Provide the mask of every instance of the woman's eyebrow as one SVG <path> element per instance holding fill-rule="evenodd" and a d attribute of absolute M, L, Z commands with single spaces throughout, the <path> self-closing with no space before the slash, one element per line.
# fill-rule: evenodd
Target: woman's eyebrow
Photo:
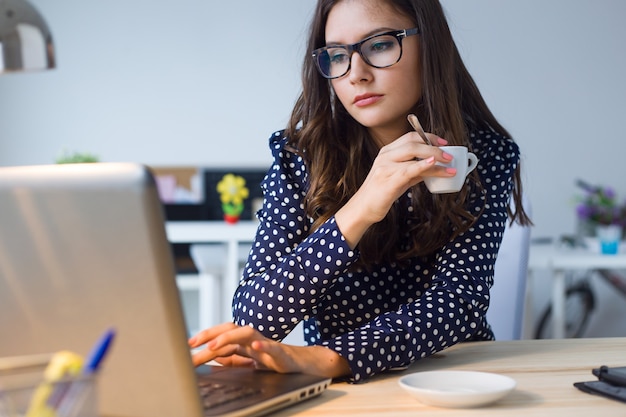
<path fill-rule="evenodd" d="M 382 28 L 377 28 L 368 32 L 367 32 L 360 38 L 358 42 L 369 37 L 374 35 L 391 31 L 399 30 L 403 30 L 391 27 L 380 27 Z M 331 41 L 326 41 L 325 47 L 326 46 L 337 46 L 350 45 L 350 43 L 335 42 Z"/>

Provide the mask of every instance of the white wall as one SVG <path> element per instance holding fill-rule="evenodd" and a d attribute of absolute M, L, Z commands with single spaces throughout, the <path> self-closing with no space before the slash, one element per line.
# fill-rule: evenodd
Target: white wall
<path fill-rule="evenodd" d="M 270 3 L 248 0 L 243 2 L 195 0 L 115 0 L 99 1 L 69 0 L 31 0 L 47 21 L 52 31 L 58 53 L 58 70 L 40 73 L 0 76 L 0 121 L 2 140 L 0 147 L 0 165 L 50 163 L 64 150 L 93 152 L 106 161 L 129 160 L 162 165 L 192 164 L 211 165 L 266 165 L 271 161 L 266 142 L 271 133 L 285 125 L 298 91 L 303 40 L 313 1 L 274 0 Z"/>
<path fill-rule="evenodd" d="M 50 163 L 64 149 L 97 153 L 105 161 L 128 160 L 161 165 L 194 164 L 213 166 L 266 166 L 271 159 L 265 143 L 271 132 L 284 126 L 298 91 L 302 46 L 314 0 L 290 0 L 223 2 L 200 0 L 119 0 L 99 1 L 69 0 L 31 0 L 46 18 L 55 38 L 58 55 L 58 69 L 50 72 L 0 76 L 0 165 Z M 521 145 L 524 156 L 526 186 L 534 207 L 535 236 L 555 236 L 573 231 L 575 221 L 572 200 L 577 191 L 573 182 L 577 178 L 616 187 L 620 195 L 626 196 L 626 167 L 618 153 L 625 151 L 623 121 L 626 110 L 625 0 L 442 0 L 460 50 L 492 109 Z"/>
<path fill-rule="evenodd" d="M 626 197 L 626 167 L 618 153 L 626 151 L 622 122 L 626 113 L 626 51 L 623 41 L 626 37 L 626 26 L 622 24 L 626 13 L 626 2 L 619 0 L 527 0 L 523 1 L 481 0 L 443 0 L 449 12 L 452 27 L 467 64 L 491 107 L 522 147 L 524 155 L 526 186 L 534 207 L 535 236 L 556 235 L 572 232 L 575 227 L 573 200 L 578 191 L 574 185 L 575 178 L 583 178 L 592 183 L 615 186 L 621 196 Z"/>

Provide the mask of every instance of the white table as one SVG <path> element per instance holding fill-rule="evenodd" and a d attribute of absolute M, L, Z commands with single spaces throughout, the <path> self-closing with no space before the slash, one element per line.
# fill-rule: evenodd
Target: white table
<path fill-rule="evenodd" d="M 530 252 L 528 269 L 530 275 L 536 270 L 542 269 L 551 271 L 552 281 L 552 292 L 551 296 L 553 327 L 553 338 L 565 338 L 565 307 L 566 289 L 565 280 L 566 272 L 574 270 L 607 269 L 621 269 L 626 268 L 626 253 L 622 252 L 616 255 L 603 255 L 597 252 L 581 248 L 570 248 L 549 244 L 534 245 L 530 246 Z"/>
<path fill-rule="evenodd" d="M 223 315 L 219 310 L 220 300 L 231 300 L 239 280 L 239 244 L 251 244 L 254 239 L 258 225 L 257 221 L 240 221 L 235 224 L 229 224 L 222 221 L 168 221 L 166 225 L 166 233 L 170 243 L 222 243 L 226 245 L 227 254 L 224 263 L 224 275 L 220 277 L 200 269 L 198 265 L 199 273 L 196 286 L 188 281 L 179 279 L 179 285 L 184 288 L 197 288 L 199 295 L 199 325 L 201 329 L 206 328 L 223 321 Z"/>

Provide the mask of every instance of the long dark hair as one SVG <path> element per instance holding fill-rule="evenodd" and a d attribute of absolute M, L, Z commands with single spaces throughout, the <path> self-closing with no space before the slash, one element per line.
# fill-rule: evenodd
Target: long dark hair
<path fill-rule="evenodd" d="M 331 8 L 343 0 L 319 0 L 313 18 L 302 71 L 303 89 L 294 107 L 286 132 L 289 138 L 289 147 L 304 158 L 309 174 L 309 186 L 305 203 L 306 212 L 313 220 L 312 231 L 336 213 L 357 191 L 365 179 L 379 150 L 367 129 L 352 118 L 334 94 L 330 82 L 319 75 L 311 56 L 312 51 L 325 45 L 325 26 Z M 384 0 L 391 6 L 411 19 L 420 30 L 422 77 L 422 96 L 415 109 L 426 130 L 446 139 L 450 145 L 463 145 L 471 148 L 468 131 L 482 128 L 494 130 L 508 138 L 512 137 L 492 114 L 463 63 L 452 37 L 442 8 L 438 0 Z M 394 204 L 385 219 L 371 226 L 359 242 L 361 264 L 366 266 L 381 261 L 401 261 L 411 256 L 419 256 L 431 253 L 455 236 L 467 230 L 476 219 L 476 213 L 467 212 L 468 199 L 473 192 L 486 198 L 475 170 L 470 176 L 470 186 L 455 194 L 429 194 L 421 183 L 411 189 L 415 216 L 412 220 L 411 241 L 408 245 L 399 241 L 405 231 L 396 226 L 406 211 Z M 510 219 L 526 225 L 531 223 L 521 202 L 522 190 L 519 164 L 514 176 L 513 206 L 508 208 Z"/>

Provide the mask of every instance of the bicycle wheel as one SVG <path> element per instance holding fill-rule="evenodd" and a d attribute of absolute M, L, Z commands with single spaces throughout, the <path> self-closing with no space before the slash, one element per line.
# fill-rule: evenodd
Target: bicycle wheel
<path fill-rule="evenodd" d="M 565 338 L 577 338 L 581 337 L 586 329 L 590 315 L 594 308 L 595 304 L 594 294 L 587 281 L 582 281 L 570 287 L 566 290 L 565 308 Z M 551 338 L 553 334 L 552 313 L 552 307 L 550 303 L 541 317 L 535 335 L 535 339 L 542 339 Z"/>

